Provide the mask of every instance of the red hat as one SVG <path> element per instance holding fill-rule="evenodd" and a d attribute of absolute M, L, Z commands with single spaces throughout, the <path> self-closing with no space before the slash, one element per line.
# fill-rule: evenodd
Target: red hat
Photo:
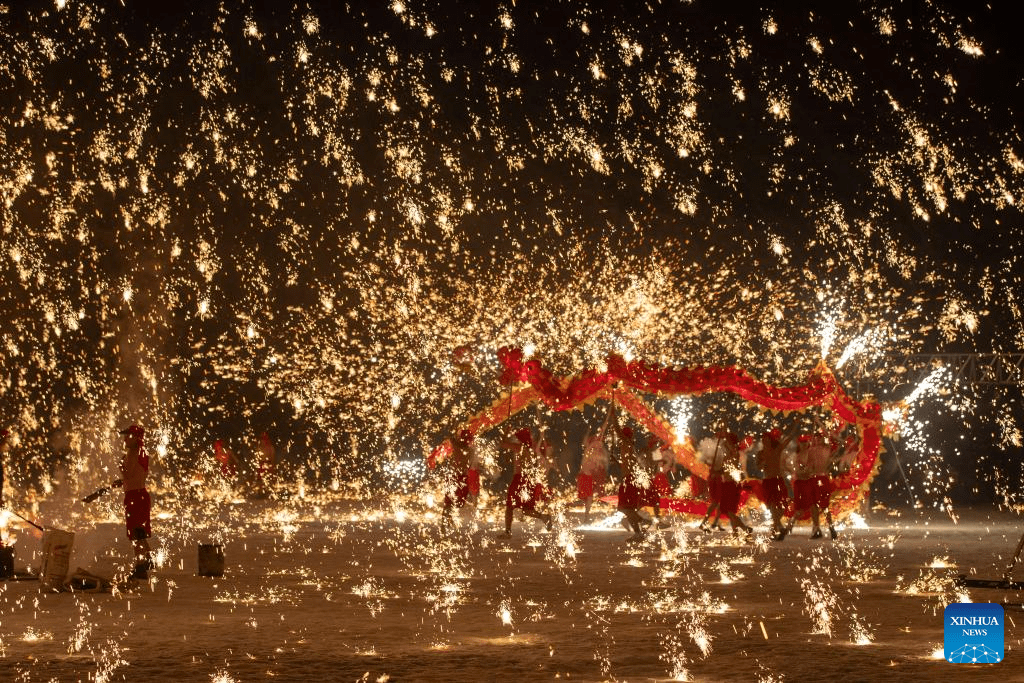
<path fill-rule="evenodd" d="M 765 441 L 771 441 L 777 443 L 781 440 L 781 431 L 777 428 L 775 428 L 767 432 L 762 435 L 762 439 Z"/>
<path fill-rule="evenodd" d="M 144 435 L 144 430 L 140 425 L 132 424 L 124 429 L 119 431 L 119 434 L 125 435 L 129 435 L 134 436 L 141 439 Z"/>

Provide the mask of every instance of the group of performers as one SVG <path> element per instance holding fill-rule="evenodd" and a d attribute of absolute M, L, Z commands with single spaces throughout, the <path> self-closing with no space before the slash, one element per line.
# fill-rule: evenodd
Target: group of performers
<path fill-rule="evenodd" d="M 772 539 L 782 542 L 799 519 L 809 517 L 812 523 L 811 538 L 823 538 L 820 518 L 824 515 L 831 539 L 838 538 L 829 504 L 833 490 L 832 474 L 849 468 L 859 450 L 855 436 L 840 444 L 841 428 L 826 428 L 818 418 L 809 433 L 799 434 L 801 424 L 795 423 L 784 433 L 777 428 L 760 435 L 760 448 L 753 460 L 760 472 L 759 478 L 748 474 L 748 457 L 756 438 L 742 438 L 722 427 L 715 431 L 707 483 L 691 474 L 687 496 L 706 499 L 707 511 L 698 529 L 706 533 L 719 528 L 718 519 L 728 518 L 733 534 L 752 539 L 753 529 L 739 514 L 744 489 L 753 490 L 772 514 Z M 651 525 L 668 526 L 661 518 L 662 499 L 672 499 L 677 488 L 672 482 L 686 475 L 669 444 L 652 435 L 639 450 L 632 427 L 620 425 L 613 405 L 600 427 L 585 434 L 576 482 L 577 501 L 583 505 L 583 524 L 590 524 L 593 499 L 604 497 L 613 463 L 618 466 L 616 506 L 635 540 L 642 540 Z M 542 430 L 538 437 L 527 427 L 502 435 L 499 446 L 510 455 L 513 473 L 505 495 L 505 536 L 511 535 L 515 510 L 544 522 L 550 531 L 553 520 L 551 512 L 542 510 L 553 494 L 547 475 L 555 468 L 552 445 Z M 448 525 L 454 510 L 474 501 L 480 490 L 480 470 L 475 454 L 473 434 L 464 429 L 451 439 L 453 449 L 442 468 L 445 490 L 443 524 Z M 796 453 L 788 458 L 787 449 L 796 438 Z M 640 513 L 645 508 L 652 508 L 653 519 Z M 605 447 L 611 431 L 613 449 Z"/>
<path fill-rule="evenodd" d="M 735 475 L 744 471 L 742 454 L 750 445 L 752 441 L 751 436 L 741 441 L 737 435 L 722 428 L 717 431 L 715 450 L 710 467 L 708 483 L 708 506 L 706 514 L 700 525 L 700 529 L 706 533 L 710 533 L 708 522 L 714 514 L 712 525 L 717 526 L 718 519 L 722 516 L 728 517 L 734 534 L 738 533 L 741 529 L 745 531 L 748 538 L 752 536 L 754 530 L 739 517 L 739 510 L 741 495 L 741 482 Z"/>
<path fill-rule="evenodd" d="M 258 437 L 258 446 L 247 471 L 243 471 L 243 465 L 238 455 L 221 439 L 215 440 L 213 446 L 213 456 L 219 470 L 221 480 L 233 486 L 239 485 L 249 490 L 251 495 L 258 497 L 268 497 L 277 485 L 277 460 L 275 447 L 268 433 L 264 430 Z"/>

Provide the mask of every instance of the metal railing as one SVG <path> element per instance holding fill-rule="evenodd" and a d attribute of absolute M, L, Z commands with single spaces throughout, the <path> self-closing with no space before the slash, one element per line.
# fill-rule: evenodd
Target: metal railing
<path fill-rule="evenodd" d="M 908 354 L 904 356 L 886 356 L 886 366 L 902 365 L 908 369 L 906 380 L 914 385 L 926 376 L 939 364 L 950 370 L 953 379 L 959 382 L 982 386 L 1019 386 L 1024 384 L 1024 352 L 1020 353 L 958 353 Z"/>

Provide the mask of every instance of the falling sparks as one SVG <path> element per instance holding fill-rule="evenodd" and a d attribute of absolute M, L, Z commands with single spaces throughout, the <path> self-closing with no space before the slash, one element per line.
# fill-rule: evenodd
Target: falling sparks
<path fill-rule="evenodd" d="M 957 47 L 966 54 L 967 54 L 973 57 L 982 57 L 984 54 L 981 44 L 970 38 L 965 36 L 961 36 L 957 43 Z"/>
<path fill-rule="evenodd" d="M 34 628 L 29 627 L 22 636 L 22 638 L 25 642 L 32 643 L 47 640 L 53 640 L 53 634 L 49 632 L 37 632 Z"/>
<path fill-rule="evenodd" d="M 498 615 L 501 621 L 504 626 L 512 626 L 512 615 L 510 607 L 506 601 L 499 606 Z"/>
<path fill-rule="evenodd" d="M 446 494 L 424 457 L 477 413 L 528 382 L 499 382 L 498 348 L 513 344 L 558 375 L 604 366 L 608 353 L 680 367 L 738 365 L 772 385 L 797 385 L 823 359 L 855 401 L 873 397 L 885 408 L 885 466 L 898 461 L 901 477 L 880 469 L 872 495 L 904 492 L 957 523 L 952 501 L 968 490 L 1020 505 L 1019 473 L 989 452 L 1021 448 L 1018 367 L 992 389 L 936 366 L 921 382 L 901 356 L 966 349 L 1014 353 L 1024 332 L 1020 290 L 1020 211 L 1024 174 L 1017 113 L 1005 95 L 1016 86 L 991 8 L 848 4 L 808 11 L 728 11 L 698 3 L 649 3 L 622 11 L 583 1 L 556 8 L 513 2 L 468 10 L 410 2 L 186 7 L 167 13 L 137 2 L 0 4 L 0 81 L 8 107 L 0 117 L 0 235 L 3 425 L 12 427 L 0 537 L 26 567 L 39 540 L 30 518 L 76 531 L 81 565 L 113 564 L 110 600 L 91 601 L 87 579 L 74 595 L 30 595 L 14 580 L 0 587 L 0 656 L 20 678 L 47 677 L 55 647 L 78 679 L 116 680 L 150 653 L 113 622 L 147 626 L 202 592 L 209 606 L 171 651 L 196 653 L 188 672 L 220 683 L 278 676 L 277 663 L 302 655 L 316 636 L 293 622 L 298 609 L 329 602 L 381 632 L 401 618 L 401 639 L 441 656 L 472 647 L 459 619 L 481 615 L 479 641 L 508 648 L 543 642 L 531 628 L 548 623 L 589 647 L 594 671 L 544 670 L 545 675 L 631 680 L 649 674 L 620 669 L 619 619 L 642 618 L 660 640 L 659 665 L 671 679 L 688 680 L 695 661 L 722 658 L 722 637 L 785 638 L 778 614 L 802 611 L 822 639 L 849 630 L 850 643 L 881 651 L 853 593 L 892 577 L 896 544 L 854 512 L 828 553 L 758 539 L 748 547 L 699 534 L 681 513 L 624 552 L 607 551 L 621 533 L 622 514 L 600 496 L 585 526 L 572 490 L 579 430 L 601 420 L 604 398 L 567 416 L 539 407 L 509 415 L 508 427 L 548 425 L 559 452 L 551 476 L 554 529 L 516 518 L 513 540 L 491 538 L 501 524 L 508 464 L 497 428 L 475 423 L 481 491 L 442 526 Z M 87 507 L 75 502 L 117 477 L 120 426 L 145 423 L 155 505 L 154 578 L 129 588 L 122 580 L 130 550 L 98 541 L 121 518 L 116 493 Z M 724 417 L 752 433 L 810 419 L 734 406 L 720 396 L 646 396 L 681 444 Z M 930 606 L 970 598 L 950 577 L 962 555 L 914 561 L 922 574 L 896 583 L 902 599 Z M 195 545 L 215 540 L 248 560 L 214 581 L 192 575 Z M 335 625 L 347 653 L 394 663 L 411 658 Z M 229 621 L 261 639 L 215 651 L 201 638 Z M 769 581 L 772 606 L 760 614 L 728 607 Z M 597 557 L 610 557 L 601 586 L 580 579 Z M 237 463 L 214 460 L 214 440 L 227 444 Z M 771 584 L 773 571 L 800 577 L 784 591 Z M 774 671 L 743 672 L 745 678 L 775 681 Z M 270 456 L 257 443 L 263 431 L 275 442 Z M 540 647 L 553 663 L 567 649 Z M 697 482 L 678 472 L 678 491 Z"/>
<path fill-rule="evenodd" d="M 805 610 L 811 620 L 813 627 L 812 633 L 832 636 L 833 619 L 832 615 L 838 604 L 838 599 L 835 593 L 824 583 L 807 579 L 801 579 L 801 586 L 805 596 Z"/>
<path fill-rule="evenodd" d="M 778 257 L 764 289 L 732 287 L 736 257 L 715 251 L 718 234 L 706 229 L 699 248 L 661 239 L 658 258 L 639 259 L 627 229 L 593 233 L 593 220 L 553 206 L 570 197 L 554 198 L 539 222 L 519 211 L 533 200 L 480 204 L 492 192 L 471 171 L 476 141 L 493 133 L 500 146 L 499 167 L 528 173 L 524 158 L 578 159 L 598 175 L 640 179 L 645 194 L 671 187 L 668 208 L 627 218 L 633 225 L 656 226 L 683 216 L 717 223 L 738 209 L 705 185 L 704 177 L 735 191 L 745 172 L 711 150 L 717 112 L 754 101 L 765 101 L 764 122 L 788 126 L 800 92 L 782 80 L 760 83 L 726 72 L 730 102 L 718 103 L 707 86 L 710 54 L 645 45 L 629 30 L 613 30 L 582 65 L 595 81 L 642 94 L 656 116 L 649 132 L 675 150 L 667 159 L 654 153 L 650 140 L 625 145 L 602 134 L 601 91 L 567 97 L 588 125 L 560 116 L 547 123 L 531 120 L 526 138 L 513 139 L 515 106 L 496 106 L 496 117 L 466 120 L 465 146 L 441 147 L 423 130 L 439 84 L 455 84 L 463 70 L 444 64 L 435 83 L 423 55 L 382 47 L 379 61 L 330 67 L 333 26 L 315 12 L 303 12 L 278 30 L 284 46 L 274 54 L 261 15 L 225 13 L 211 35 L 191 48 L 185 85 L 205 104 L 197 129 L 179 128 L 165 140 L 147 142 L 147 131 L 161 130 L 151 101 L 139 101 L 129 137 L 118 136 L 118 111 L 105 109 L 88 148 L 100 186 L 129 196 L 113 222 L 83 223 L 73 231 L 89 263 L 105 263 L 94 239 L 100 225 L 118 225 L 117 244 L 151 244 L 115 276 L 91 267 L 84 274 L 45 268 L 49 238 L 10 245 L 14 279 L 58 293 L 40 306 L 62 338 L 59 349 L 40 342 L 28 361 L 51 375 L 77 343 L 109 349 L 166 381 L 151 391 L 165 408 L 149 408 L 153 420 L 188 412 L 176 427 L 186 442 L 198 441 L 227 414 L 237 395 L 255 388 L 282 422 L 296 420 L 335 443 L 349 433 L 374 434 L 382 407 L 365 386 L 401 387 L 408 398 L 388 412 L 381 440 L 404 448 L 387 448 L 379 466 L 408 454 L 413 433 L 432 434 L 486 397 L 484 386 L 465 381 L 444 361 L 451 348 L 473 338 L 485 356 L 503 343 L 529 343 L 545 358 L 572 369 L 614 348 L 631 358 L 674 358 L 683 363 L 716 363 L 727 357 L 752 366 L 772 358 L 772 372 L 797 375 L 807 356 L 807 321 L 818 313 L 799 304 L 820 294 L 822 282 L 793 277 L 797 241 L 771 226 L 762 245 Z M 829 252 L 850 246 L 858 264 L 843 276 L 854 291 L 867 282 L 874 298 L 847 303 L 846 317 L 874 321 L 904 317 L 910 331 L 921 312 L 895 295 L 926 263 L 874 216 L 861 236 L 841 205 L 823 235 Z M 286 85 L 281 105 L 299 134 L 292 154 L 276 166 L 269 158 L 281 148 L 268 123 L 243 117 L 223 23 L 237 28 L 231 39 L 262 46 Z M 4 195 L 9 207 L 35 182 L 56 197 L 50 223 L 66 220 L 70 204 L 102 200 L 100 195 L 61 173 L 74 165 L 48 148 L 43 182 L 26 148 L 18 147 Z M 532 259 L 491 258 L 507 238 L 476 248 L 464 232 L 480 207 L 506 215 L 499 224 L 557 226 L 507 237 L 553 256 L 549 266 Z M 885 193 L 920 169 L 920 192 L 937 201 L 985 178 L 944 177 L 884 150 L 867 149 Z M 798 180 L 808 153 L 799 130 L 780 131 L 778 153 L 768 169 L 774 196 Z M 934 161 L 950 158 L 941 130 L 924 113 L 883 121 Z M 365 116 L 390 116 L 381 128 L 386 173 L 377 180 L 345 136 Z M 327 209 L 317 197 L 300 197 L 304 178 L 320 167 L 346 191 L 380 188 L 350 209 Z M 105 410 L 96 389 L 127 392 L 123 376 L 96 362 L 79 367 L 68 384 L 93 403 L 92 421 Z M 766 40 L 774 43 L 789 34 L 822 61 L 831 59 L 833 41 L 819 30 L 773 17 L 762 19 Z M 960 296 L 946 304 L 942 330 L 951 338 L 980 329 L 986 314 Z M 822 66 L 809 75 L 829 102 L 851 102 L 835 95 L 857 85 L 843 68 Z M 210 222 L 220 201 L 252 206 L 260 215 L 230 231 Z M 290 213 L 284 197 L 321 214 L 327 226 L 353 225 L 340 240 L 322 239 L 303 212 Z M 486 20 L 507 41 L 523 31 L 523 21 L 515 7 L 502 7 Z M 274 290 L 317 291 L 321 306 L 296 304 L 276 311 Z M 737 65 L 760 55 L 754 37 L 729 39 L 728 59 Z M 538 322 L 510 336 L 524 282 L 533 293 L 528 309 Z M 62 11 L 82 13 L 82 33 L 102 42 L 103 21 L 72 2 Z M 392 3 L 390 12 L 411 29 L 436 25 L 402 3 Z M 890 283 L 876 266 L 861 267 L 872 255 L 899 263 L 907 273 Z M 43 125 L 38 102 L 25 100 L 21 116 L 57 139 L 63 128 Z M 246 249 L 248 230 L 278 224 L 257 249 Z M 753 325 L 718 324 L 735 310 L 762 316 Z M 519 51 L 500 62 L 527 73 L 530 55 Z M 172 192 L 156 159 L 165 152 L 174 162 Z M 171 472 L 188 469 L 185 456 L 173 448 L 166 453 Z M 179 346 L 181 325 L 203 328 L 190 347 Z M 318 264 L 320 257 L 343 265 L 331 283 Z M 143 72 L 140 90 L 172 87 Z M 172 393 L 202 375 L 203 392 Z M 128 44 L 142 58 L 166 48 Z M 593 24 L 580 18 L 574 29 L 594 39 Z M 910 333 L 878 342 L 923 344 Z M 1016 154 L 1001 144 L 998 157 L 1012 168 Z M 97 77 L 105 84 L 118 70 L 106 62 Z M 476 81 L 490 80 L 489 67 L 471 66 Z M 354 95 L 362 88 L 375 105 L 367 109 Z M 306 438 L 296 457 L 315 458 Z M 153 282 L 140 274 L 156 264 L 161 269 Z M 131 181 L 115 160 L 131 160 Z M 208 181 L 216 194 L 189 191 Z M 614 116 L 637 117 L 634 104 Z M 934 286 L 921 302 L 946 294 Z M 111 300 L 119 290 L 130 313 Z M 553 251 L 545 241 L 556 235 L 562 244 Z M 440 168 L 453 175 L 449 185 L 437 175 Z M 411 189 L 430 186 L 429 200 Z M 697 175 L 680 182 L 692 162 Z M 63 421 L 56 403 L 48 419 Z M 754 354 L 753 341 L 772 349 Z M 402 415 L 419 415 L 422 429 Z M 197 216 L 191 225 L 174 216 Z M 755 240 L 735 240 L 754 250 Z M 879 233 L 886 248 L 871 244 Z M 1005 186 L 999 196 L 1018 194 Z"/>
<path fill-rule="evenodd" d="M 667 673 L 670 679 L 674 681 L 687 681 L 691 680 L 689 672 L 686 666 L 688 660 L 682 647 L 682 643 L 678 635 L 673 633 L 669 633 L 664 635 L 661 640 L 664 652 L 658 657 L 668 665 L 668 669 Z"/>
<path fill-rule="evenodd" d="M 856 645 L 862 646 L 871 644 L 874 640 L 874 636 L 858 618 L 857 615 L 852 615 L 851 624 L 851 641 Z"/>

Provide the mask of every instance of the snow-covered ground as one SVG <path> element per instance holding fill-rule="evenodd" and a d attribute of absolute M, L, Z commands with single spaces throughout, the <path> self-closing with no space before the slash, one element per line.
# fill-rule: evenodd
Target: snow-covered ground
<path fill-rule="evenodd" d="M 875 511 L 864 528 L 843 527 L 839 540 L 811 540 L 805 527 L 780 544 L 766 540 L 763 526 L 752 546 L 732 539 L 726 533 L 704 536 L 682 517 L 641 544 L 627 544 L 628 533 L 609 519 L 607 528 L 578 529 L 580 511 L 569 509 L 552 534 L 531 520 L 516 520 L 512 539 L 498 539 L 500 507 L 492 507 L 444 535 L 435 516 L 412 502 L 362 503 L 350 500 L 293 500 L 185 504 L 154 522 L 161 565 L 148 583 L 113 593 L 40 593 L 38 580 L 0 582 L 0 680 L 23 681 L 441 681 L 514 680 L 879 681 L 1010 680 L 1020 676 L 1024 612 L 1006 606 L 1006 660 L 996 665 L 952 665 L 942 659 L 944 605 L 965 600 L 1019 603 L 1024 597 L 1014 592 L 974 589 L 962 595 L 952 581 L 959 572 L 998 579 L 1014 551 L 1023 529 L 1016 514 L 989 510 L 960 510 L 958 523 L 938 513 Z M 66 518 L 60 527 L 77 532 L 72 566 L 110 577 L 131 552 L 111 506 L 105 519 Z M 223 538 L 227 572 L 220 578 L 196 576 L 197 543 Z M 30 527 L 8 527 L 16 540 L 16 566 L 20 571 L 39 563 L 39 535 Z"/>

